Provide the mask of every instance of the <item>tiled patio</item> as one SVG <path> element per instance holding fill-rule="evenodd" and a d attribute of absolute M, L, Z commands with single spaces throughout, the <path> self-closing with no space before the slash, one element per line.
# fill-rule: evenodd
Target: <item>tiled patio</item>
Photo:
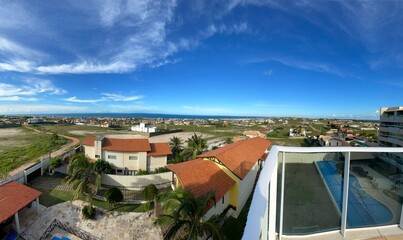
<path fill-rule="evenodd" d="M 20 218 L 23 225 L 28 227 L 23 230 L 25 235 L 32 237 L 32 239 L 39 239 L 54 219 L 58 220 L 66 226 L 84 231 L 97 238 L 102 239 L 158 239 L 162 239 L 161 231 L 159 227 L 153 225 L 151 213 L 136 213 L 132 212 L 126 213 L 111 211 L 112 212 L 98 211 L 96 216 L 96 220 L 86 220 L 82 218 L 81 209 L 85 203 L 81 201 L 76 201 L 72 202 L 65 202 L 42 210 L 40 215 L 33 214 L 32 217 L 37 216 L 33 223 L 30 217 L 24 218 Z"/>

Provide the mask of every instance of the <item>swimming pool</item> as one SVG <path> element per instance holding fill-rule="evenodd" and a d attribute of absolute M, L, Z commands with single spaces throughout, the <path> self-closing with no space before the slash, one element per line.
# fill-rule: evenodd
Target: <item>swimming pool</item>
<path fill-rule="evenodd" d="M 355 176 L 350 174 L 349 183 L 348 205 L 347 214 L 347 227 L 358 227 L 369 226 L 382 225 L 392 220 L 393 215 L 389 208 L 369 195 L 361 186 Z M 332 196 L 335 203 L 338 207 L 338 208 L 341 213 L 342 205 L 343 180 L 340 174 L 336 173 L 336 163 L 332 161 L 317 161 L 316 164 Z"/>

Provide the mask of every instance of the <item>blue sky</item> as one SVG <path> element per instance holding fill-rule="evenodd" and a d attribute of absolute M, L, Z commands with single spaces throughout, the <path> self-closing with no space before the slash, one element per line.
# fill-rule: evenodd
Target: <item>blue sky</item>
<path fill-rule="evenodd" d="M 0 114 L 111 112 L 173 113 L 180 114 L 288 116 L 355 118 L 378 118 L 380 106 L 398 106 L 403 104 L 403 13 L 403 1 L 275 1 L 236 0 L 228 1 L 176 1 L 172 0 L 154 1 L 83 1 L 17 1 L 2 1 L 0 8 Z"/>

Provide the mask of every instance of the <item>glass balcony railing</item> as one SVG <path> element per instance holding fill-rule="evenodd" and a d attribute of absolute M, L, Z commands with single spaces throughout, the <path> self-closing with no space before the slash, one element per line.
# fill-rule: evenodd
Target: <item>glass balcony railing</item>
<path fill-rule="evenodd" d="M 396 225 L 403 226 L 401 219 L 402 215 L 403 189 L 403 148 L 378 148 L 331 147 L 309 148 L 273 146 L 266 160 L 256 187 L 249 212 L 243 239 L 280 239 L 284 237 L 299 237 L 325 234 L 338 232 L 344 237 L 346 232 L 363 228 Z"/>

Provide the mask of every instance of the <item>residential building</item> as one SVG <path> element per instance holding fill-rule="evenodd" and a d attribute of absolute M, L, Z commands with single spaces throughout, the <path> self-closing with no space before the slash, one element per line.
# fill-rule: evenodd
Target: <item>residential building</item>
<path fill-rule="evenodd" d="M 114 166 L 117 174 L 134 175 L 139 170 L 155 171 L 155 169 L 166 166 L 167 162 L 167 156 L 173 153 L 171 151 L 167 143 L 149 143 L 148 139 L 118 139 L 112 138 L 87 136 L 82 143 L 84 149 L 85 155 L 89 158 L 94 160 L 99 159 L 104 159 Z"/>
<path fill-rule="evenodd" d="M 131 131 L 143 132 L 150 133 L 154 133 L 158 131 L 157 127 L 155 127 L 145 123 L 139 123 L 141 124 L 137 125 L 131 127 Z"/>
<path fill-rule="evenodd" d="M 257 173 L 262 164 L 263 159 L 265 159 L 268 149 L 272 143 L 260 137 L 255 137 L 227 145 L 212 151 L 199 155 L 197 159 L 177 164 L 169 165 L 166 167 L 174 173 L 173 178 L 173 183 L 174 187 L 180 186 L 191 191 L 197 196 L 202 195 L 210 191 L 214 191 L 216 195 L 216 205 L 211 207 L 205 216 L 207 219 L 214 215 L 222 213 L 226 208 L 230 206 L 235 210 L 234 215 L 236 216 L 240 213 L 253 189 Z"/>
<path fill-rule="evenodd" d="M 261 131 L 256 131 L 248 130 L 250 131 L 245 131 L 244 130 L 243 135 L 249 138 L 253 138 L 257 137 L 266 138 L 266 135 L 265 134 L 260 132 Z"/>
<path fill-rule="evenodd" d="M 289 132 L 289 136 L 292 137 L 306 137 L 307 131 L 306 132 L 305 128 L 290 128 Z"/>
<path fill-rule="evenodd" d="M 380 124 L 378 140 L 379 139 L 380 146 L 391 147 L 403 147 L 403 107 L 382 107 L 380 110 Z"/>

